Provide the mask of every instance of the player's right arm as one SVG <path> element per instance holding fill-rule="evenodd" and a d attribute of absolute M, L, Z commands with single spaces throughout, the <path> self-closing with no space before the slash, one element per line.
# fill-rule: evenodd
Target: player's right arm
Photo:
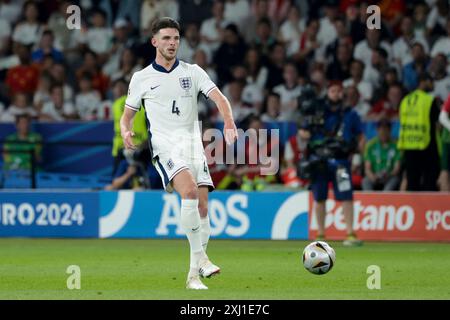
<path fill-rule="evenodd" d="M 135 118 L 136 111 L 132 109 L 125 107 L 124 112 L 120 120 L 120 125 L 122 140 L 123 138 L 125 148 L 128 149 L 136 149 L 136 147 L 133 142 L 131 138 L 135 135 L 133 131 L 132 131 L 134 116 Z"/>
<path fill-rule="evenodd" d="M 128 149 L 137 149 L 132 140 L 134 133 L 132 130 L 133 126 L 133 122 L 135 115 L 140 108 L 141 103 L 142 93 L 140 89 L 139 82 L 137 79 L 137 73 L 133 74 L 133 75 L 129 85 L 128 95 L 125 104 L 124 112 L 120 120 L 120 125 L 121 135 L 123 139 L 125 148 Z"/>

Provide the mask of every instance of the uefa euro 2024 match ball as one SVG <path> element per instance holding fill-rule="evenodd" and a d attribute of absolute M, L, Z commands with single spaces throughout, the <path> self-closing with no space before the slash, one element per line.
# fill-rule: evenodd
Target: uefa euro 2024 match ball
<path fill-rule="evenodd" d="M 310 272 L 317 275 L 322 275 L 327 273 L 331 270 L 335 263 L 336 255 L 334 249 L 325 242 L 323 241 L 315 241 L 306 246 L 303 252 L 302 258 L 304 267 Z"/>

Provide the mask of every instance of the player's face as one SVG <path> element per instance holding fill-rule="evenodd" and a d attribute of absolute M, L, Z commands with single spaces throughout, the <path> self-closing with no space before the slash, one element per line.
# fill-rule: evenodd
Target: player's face
<path fill-rule="evenodd" d="M 157 48 L 157 53 L 163 56 L 167 60 L 172 60 L 176 58 L 177 52 L 179 47 L 180 37 L 178 30 L 174 28 L 163 28 L 165 29 L 160 29 L 158 33 L 152 38 L 152 44 Z"/>

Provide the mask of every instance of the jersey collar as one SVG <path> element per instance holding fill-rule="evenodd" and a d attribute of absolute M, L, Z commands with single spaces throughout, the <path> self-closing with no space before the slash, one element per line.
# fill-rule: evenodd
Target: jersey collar
<path fill-rule="evenodd" d="M 171 69 L 169 70 L 167 70 L 162 66 L 155 62 L 157 61 L 155 59 L 152 63 L 153 68 L 158 71 L 161 72 L 165 73 L 169 73 L 173 71 L 179 64 L 179 60 L 177 58 Z"/>

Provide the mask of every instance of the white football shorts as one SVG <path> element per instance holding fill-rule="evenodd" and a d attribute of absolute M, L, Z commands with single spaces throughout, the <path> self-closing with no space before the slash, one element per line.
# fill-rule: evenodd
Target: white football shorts
<path fill-rule="evenodd" d="M 203 157 L 198 157 L 195 159 L 178 156 L 168 153 L 160 153 L 153 158 L 153 163 L 159 174 L 163 183 L 164 189 L 171 194 L 174 191 L 172 183 L 173 178 L 179 173 L 184 170 L 190 170 L 198 186 L 207 186 L 210 191 L 214 190 L 214 185 L 212 181 L 207 163 L 206 157 L 203 153 Z"/>

